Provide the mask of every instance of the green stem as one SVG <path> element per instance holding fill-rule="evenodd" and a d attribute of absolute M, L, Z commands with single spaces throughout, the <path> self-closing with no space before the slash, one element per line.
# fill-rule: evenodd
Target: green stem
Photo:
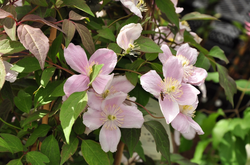
<path fill-rule="evenodd" d="M 118 70 L 131 72 L 141 75 L 142 75 L 142 74 L 136 71 L 125 69 L 120 68 L 116 68 L 113 70 Z"/>
<path fill-rule="evenodd" d="M 122 17 L 116 20 L 109 25 L 108 28 L 114 24 L 115 23 L 119 21 L 120 20 L 130 17 L 133 13 L 130 13 L 129 15 Z"/>
<path fill-rule="evenodd" d="M 11 127 L 21 130 L 21 128 L 20 128 L 8 123 L 5 121 L 0 117 L 0 121 L 1 121 L 5 124 Z"/>

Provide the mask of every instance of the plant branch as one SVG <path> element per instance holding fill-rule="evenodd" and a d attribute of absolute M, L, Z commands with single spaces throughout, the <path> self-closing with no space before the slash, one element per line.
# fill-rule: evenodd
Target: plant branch
<path fill-rule="evenodd" d="M 136 71 L 130 70 L 128 69 L 116 68 L 113 70 L 118 70 L 131 72 L 141 75 L 142 75 L 142 74 Z"/>
<path fill-rule="evenodd" d="M 75 73 L 71 71 L 56 64 L 55 64 L 52 62 L 48 60 L 45 61 L 47 62 L 51 65 L 53 65 L 57 67 L 59 69 L 61 69 L 73 75 L 75 74 Z"/>
<path fill-rule="evenodd" d="M 21 128 L 20 128 L 8 123 L 9 122 L 4 121 L 0 116 L 0 121 L 1 121 L 5 124 L 11 127 L 21 130 Z"/>

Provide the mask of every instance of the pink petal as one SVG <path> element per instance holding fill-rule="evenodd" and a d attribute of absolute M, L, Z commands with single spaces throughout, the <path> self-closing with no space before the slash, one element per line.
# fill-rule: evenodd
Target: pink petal
<path fill-rule="evenodd" d="M 173 56 L 169 47 L 167 46 L 169 45 L 164 44 L 161 46 L 161 51 L 162 49 L 163 53 L 159 53 L 158 57 L 162 64 L 164 64 L 166 62 L 169 57 Z"/>
<path fill-rule="evenodd" d="M 91 91 L 91 89 L 87 91 L 88 97 L 88 106 L 94 109 L 101 109 L 101 104 L 103 100 L 104 99 L 100 96 L 102 95 L 100 95 L 95 92 L 94 92 L 93 88 Z"/>
<path fill-rule="evenodd" d="M 87 127 L 85 127 L 85 129 L 84 133 L 87 135 L 94 130 L 91 130 Z"/>
<path fill-rule="evenodd" d="M 97 129 L 103 125 L 102 119 L 101 121 L 100 119 L 104 117 L 101 114 L 102 111 L 100 110 L 95 110 L 91 108 L 88 108 L 88 111 L 83 114 L 83 124 L 91 130 L 93 130 Z"/>
<path fill-rule="evenodd" d="M 117 126 L 116 128 L 111 130 L 112 129 L 106 129 L 105 127 L 105 123 L 104 125 L 101 129 L 100 131 L 99 140 L 101 145 L 101 149 L 102 147 L 103 151 L 108 152 L 108 151 L 115 152 L 117 149 L 117 147 L 121 137 L 121 133 L 119 128 Z"/>
<path fill-rule="evenodd" d="M 201 135 L 204 134 L 203 130 L 202 129 L 199 125 L 199 124 L 194 121 L 191 117 L 187 116 L 187 118 L 191 127 L 199 134 L 197 135 Z"/>
<path fill-rule="evenodd" d="M 163 102 L 161 98 L 159 98 L 159 102 L 160 108 L 166 120 L 167 124 L 171 123 L 175 118 L 178 114 L 180 112 L 178 103 L 176 101 L 172 101 L 168 98 L 166 96 L 163 100 Z"/>
<path fill-rule="evenodd" d="M 109 75 L 105 75 L 101 73 L 99 73 L 99 74 L 92 83 L 93 88 L 98 94 L 102 94 L 104 92 L 105 88 L 109 81 L 109 80 L 113 78 L 113 74 Z"/>
<path fill-rule="evenodd" d="M 177 146 L 181 145 L 180 144 L 180 132 L 176 130 L 174 130 L 174 140 Z"/>
<path fill-rule="evenodd" d="M 152 94 L 156 97 L 158 98 L 160 94 L 162 89 L 161 89 L 160 85 L 162 81 L 161 77 L 157 74 L 155 70 L 152 70 L 150 71 L 145 74 L 141 76 L 140 81 L 143 88 L 143 89 Z"/>
<path fill-rule="evenodd" d="M 185 9 L 181 7 L 177 7 L 176 6 L 175 11 L 177 14 L 182 12 L 182 11 Z"/>
<path fill-rule="evenodd" d="M 144 121 L 143 114 L 136 108 L 138 107 L 132 106 L 128 106 L 123 104 L 119 106 L 121 107 L 119 108 L 121 108 L 123 112 L 122 113 L 124 116 L 124 120 L 122 125 L 121 128 L 141 128 Z"/>
<path fill-rule="evenodd" d="M 124 102 L 127 97 L 127 94 L 122 92 L 117 92 L 117 93 L 107 96 L 103 101 L 101 106 L 103 110 L 104 110 L 106 106 L 112 106 L 114 105 L 119 106 Z"/>
<path fill-rule="evenodd" d="M 129 93 L 132 89 L 134 89 L 135 86 L 131 84 L 129 80 L 125 77 L 127 76 L 115 76 L 113 80 L 110 85 L 110 88 L 114 89 L 116 91 L 121 91 L 125 93 Z"/>
<path fill-rule="evenodd" d="M 80 73 L 83 73 L 87 75 L 86 70 L 85 72 L 85 67 L 87 68 L 89 66 L 88 61 L 86 54 L 84 50 L 81 46 L 70 43 L 67 48 L 64 49 L 64 56 L 67 63 L 71 68 Z"/>
<path fill-rule="evenodd" d="M 3 60 L 3 62 L 5 67 L 6 77 L 5 75 L 5 80 L 11 82 L 11 83 L 15 81 L 17 79 L 18 73 L 18 72 L 11 70 L 10 69 L 13 65 L 12 64 L 8 62 Z"/>
<path fill-rule="evenodd" d="M 138 10 L 140 9 L 136 7 L 138 0 L 132 0 L 134 1 L 128 0 L 120 0 L 122 4 L 126 7 L 132 12 L 139 17 L 142 18 L 142 15 L 140 10 Z"/>
<path fill-rule="evenodd" d="M 185 44 L 181 45 L 183 46 L 180 46 L 176 54 L 176 56 L 180 55 L 184 56 L 188 59 L 190 63 L 188 64 L 193 65 L 194 65 L 197 59 L 198 53 L 198 51 L 196 49 L 192 48 L 188 45 L 188 43 Z"/>
<path fill-rule="evenodd" d="M 172 127 L 176 130 L 182 133 L 188 133 L 190 129 L 190 125 L 188 119 L 187 121 L 187 116 L 181 113 L 179 113 L 171 123 Z"/>
<path fill-rule="evenodd" d="M 197 101 L 197 96 L 200 92 L 200 91 L 191 85 L 190 84 L 186 84 L 182 83 L 181 89 L 183 92 L 182 96 L 179 98 L 178 98 L 177 102 L 181 105 L 191 105 L 195 102 Z"/>
<path fill-rule="evenodd" d="M 104 64 L 104 65 L 101 70 L 102 74 L 107 74 L 111 73 L 114 69 L 116 65 L 117 61 L 117 57 L 116 53 L 112 50 L 104 48 L 96 50 L 92 56 L 91 56 L 89 60 L 89 64 L 93 63 Z"/>
<path fill-rule="evenodd" d="M 184 133 L 181 135 L 183 135 L 185 139 L 192 140 L 195 136 L 196 132 L 191 126 L 190 129 L 188 133 Z"/>
<path fill-rule="evenodd" d="M 183 69 L 181 61 L 179 60 L 174 56 L 170 57 L 169 57 L 167 61 L 163 64 L 163 74 L 165 78 L 170 77 L 171 77 L 179 81 L 180 82 L 182 81 L 183 73 Z"/>
<path fill-rule="evenodd" d="M 207 76 L 207 72 L 206 70 L 202 68 L 194 67 L 193 73 L 192 75 L 188 77 L 188 82 L 191 84 L 199 86 L 204 83 L 205 80 Z"/>
<path fill-rule="evenodd" d="M 84 91 L 88 89 L 89 79 L 90 78 L 82 74 L 78 75 L 74 75 L 68 78 L 65 83 L 64 86 L 64 91 L 67 97 L 69 97 L 72 93 L 77 92 Z"/>

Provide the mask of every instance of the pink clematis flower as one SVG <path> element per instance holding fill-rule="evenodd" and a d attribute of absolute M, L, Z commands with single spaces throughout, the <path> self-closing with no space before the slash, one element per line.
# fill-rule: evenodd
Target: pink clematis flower
<path fill-rule="evenodd" d="M 121 133 L 119 128 L 141 128 L 142 124 L 143 124 L 144 120 L 142 113 L 134 106 L 128 106 L 123 103 L 128 95 L 122 92 L 118 92 L 114 94 L 107 96 L 98 109 L 96 109 L 89 107 L 87 112 L 84 113 L 83 118 L 83 123 L 91 130 L 97 129 L 102 126 L 100 131 L 99 138 L 102 149 L 106 152 L 110 151 L 114 153 L 117 149 L 117 146 L 119 142 L 121 137 Z"/>
<path fill-rule="evenodd" d="M 189 84 L 182 83 L 183 71 L 181 61 L 180 62 L 177 58 L 171 57 L 169 57 L 169 58 L 163 66 L 163 72 L 164 80 L 162 80 L 160 76 L 155 72 L 157 71 L 152 70 L 145 74 L 141 76 L 140 80 L 141 82 L 142 87 L 148 92 L 149 92 L 155 96 L 159 100 L 160 108 L 168 124 L 172 122 L 177 115 L 179 114 L 180 110 L 180 109 L 179 105 L 190 105 L 194 103 L 197 99 L 197 94 L 201 93 L 196 88 Z"/>
<path fill-rule="evenodd" d="M 199 135 L 204 134 L 204 133 L 202 129 L 199 125 L 199 124 L 195 122 L 192 118 L 194 117 L 195 110 L 198 104 L 198 99 L 196 102 L 191 105 L 179 105 L 180 107 L 180 112 L 172 122 L 171 124 L 173 128 L 181 133 L 185 138 L 190 139 L 194 138 L 196 131 Z"/>
<path fill-rule="evenodd" d="M 88 62 L 88 60 L 85 52 L 84 49 L 79 46 L 80 45 L 76 46 L 74 44 L 70 43 L 68 47 L 64 49 L 64 54 L 66 61 L 71 68 L 80 73 L 79 75 L 74 75 L 68 78 L 64 85 L 64 91 L 66 95 L 66 97 L 68 97 L 73 93 L 87 90 L 89 88 L 88 84 L 90 83 L 90 78 L 89 80 L 90 75 L 92 72 L 92 68 L 94 64 L 104 64 L 99 74 L 94 81 L 93 80 L 92 86 L 95 91 L 100 94 L 104 91 L 106 85 L 113 76 L 113 74 L 109 75 L 113 70 L 117 62 L 117 58 L 116 53 L 111 50 L 103 48 L 96 51 L 94 53 L 90 58 Z"/>
<path fill-rule="evenodd" d="M 179 47 L 176 54 L 176 58 L 180 60 L 181 61 L 184 74 L 183 75 L 183 82 L 188 83 L 199 86 L 204 83 L 205 79 L 207 76 L 207 71 L 204 69 L 193 66 L 196 62 L 198 54 L 197 50 L 193 48 L 189 47 L 190 46 L 186 43 Z M 164 44 L 164 45 L 161 46 L 163 53 L 160 53 L 158 57 L 163 64 L 171 57 L 173 57 L 173 56 L 168 46 Z"/>
<path fill-rule="evenodd" d="M 183 8 L 179 7 L 177 7 L 178 0 L 171 0 L 174 5 L 175 9 L 175 11 L 177 14 L 182 12 L 183 10 Z"/>
<path fill-rule="evenodd" d="M 6 77 L 5 75 L 5 80 L 8 81 L 12 83 L 12 82 L 16 81 L 18 74 L 19 73 L 10 69 L 13 65 L 10 63 L 6 61 L 3 61 L 5 67 Z"/>
<path fill-rule="evenodd" d="M 142 19 L 142 13 L 140 12 L 143 12 L 147 11 L 145 2 L 143 1 L 145 0 L 120 0 L 121 3 L 133 13 Z"/>
<path fill-rule="evenodd" d="M 141 24 L 137 23 L 138 24 L 133 23 L 129 23 L 131 24 L 126 25 L 123 27 L 121 29 L 118 35 L 116 40 L 118 45 L 123 49 L 125 50 L 125 53 L 123 54 L 128 54 L 132 51 L 135 50 L 139 49 L 138 48 L 134 43 L 135 40 L 139 38 L 143 29 L 142 28 Z"/>
<path fill-rule="evenodd" d="M 245 22 L 245 29 L 248 31 L 246 32 L 249 37 L 250 35 L 250 22 Z"/>

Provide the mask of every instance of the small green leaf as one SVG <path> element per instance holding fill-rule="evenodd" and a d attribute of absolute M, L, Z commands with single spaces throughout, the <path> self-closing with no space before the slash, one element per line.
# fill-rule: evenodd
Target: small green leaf
<path fill-rule="evenodd" d="M 162 53 L 162 51 L 158 45 L 152 40 L 149 38 L 141 36 L 141 37 L 138 38 L 135 42 L 135 43 L 139 45 L 139 51 L 141 51 L 147 53 Z"/>
<path fill-rule="evenodd" d="M 108 45 L 108 49 L 110 49 L 114 51 L 116 53 L 121 53 L 122 49 L 123 48 L 121 48 L 115 43 L 111 43 Z"/>
<path fill-rule="evenodd" d="M 219 73 L 217 72 L 208 72 L 208 74 L 206 78 L 206 81 L 212 81 L 216 83 L 219 83 Z"/>
<path fill-rule="evenodd" d="M 9 161 L 7 165 L 23 165 L 22 161 L 20 160 L 22 159 L 14 159 L 10 161 L 10 163 Z"/>
<path fill-rule="evenodd" d="M 53 135 L 48 136 L 42 143 L 41 148 L 41 153 L 42 153 L 48 157 L 50 161 L 48 164 L 49 165 L 54 165 L 59 164 L 60 160 L 60 151 L 59 147 L 58 142 Z"/>
<path fill-rule="evenodd" d="M 144 125 L 149 132 L 151 133 L 154 138 L 156 145 L 156 147 L 157 151 L 161 151 L 160 152 L 165 159 L 170 163 L 170 147 L 168 135 L 165 129 L 160 122 L 153 120 L 147 122 L 145 122 Z"/>
<path fill-rule="evenodd" d="M 46 86 L 48 83 L 51 77 L 54 73 L 56 68 L 54 67 L 50 67 L 52 68 L 47 68 L 43 71 L 40 82 L 43 87 L 47 87 Z"/>
<path fill-rule="evenodd" d="M 116 40 L 116 38 L 111 29 L 107 28 L 104 28 L 97 31 L 98 32 L 98 36 L 108 39 L 115 42 Z"/>
<path fill-rule="evenodd" d="M 1 40 L 0 41 L 0 53 L 5 54 L 11 54 L 20 52 L 24 50 L 25 50 L 25 48 L 20 42 L 16 41 L 11 41 L 7 39 L 3 39 Z"/>
<path fill-rule="evenodd" d="M 86 92 L 87 91 L 82 91 L 84 92 L 76 92 L 70 95 L 69 97 L 62 105 L 60 113 L 60 119 L 62 127 L 66 140 L 67 143 L 69 143 L 69 139 L 72 127 L 75 121 L 78 117 L 85 107 L 87 103 L 88 99 Z"/>
<path fill-rule="evenodd" d="M 210 63 L 209 59 L 202 53 L 198 53 L 200 54 L 198 55 L 197 60 L 195 66 L 198 67 L 202 68 L 206 70 L 208 70 L 209 69 L 211 64 Z"/>
<path fill-rule="evenodd" d="M 8 145 L 11 149 L 10 153 L 12 151 L 13 153 L 17 153 L 18 152 L 23 151 L 23 146 L 20 139 L 13 135 L 5 133 L 1 133 L 0 135 Z M 4 152 L 6 152 L 5 150 Z"/>
<path fill-rule="evenodd" d="M 132 83 L 135 87 L 138 81 L 138 75 L 136 73 L 130 72 L 125 72 L 126 78 L 130 81 L 131 85 Z"/>
<path fill-rule="evenodd" d="M 134 128 L 130 129 L 122 129 L 121 131 L 123 139 L 128 148 L 130 155 L 131 158 L 134 152 L 134 150 L 139 140 L 140 135 L 141 133 L 141 129 L 137 129 Z"/>
<path fill-rule="evenodd" d="M 201 158 L 202 160 L 203 153 L 207 146 L 211 141 L 211 139 L 207 139 L 205 140 L 199 141 L 196 147 L 193 159 L 191 160 L 192 162 L 200 164 L 201 162 Z"/>
<path fill-rule="evenodd" d="M 96 16 L 92 13 L 92 12 L 88 5 L 86 4 L 85 0 L 63 0 L 63 3 L 68 6 L 72 6 L 81 10 L 89 14 L 94 17 Z"/>
<path fill-rule="evenodd" d="M 212 144 L 214 149 L 216 149 L 221 141 L 225 133 L 228 132 L 229 128 L 228 126 L 229 126 L 230 121 L 225 119 L 221 119 L 223 120 L 218 121 L 212 131 Z"/>
<path fill-rule="evenodd" d="M 34 121 L 43 117 L 48 113 L 50 112 L 47 110 L 39 110 L 35 112 L 30 115 L 25 119 L 20 121 L 20 126 L 23 127 L 27 124 L 28 124 Z"/>
<path fill-rule="evenodd" d="M 31 151 L 27 153 L 26 156 L 26 161 L 32 164 L 33 165 L 45 165 L 45 163 L 49 163 L 50 161 L 48 157 L 40 152 L 36 151 Z"/>
<path fill-rule="evenodd" d="M 39 65 L 39 64 L 38 60 L 34 57 L 27 57 L 25 58 L 24 58 L 19 61 L 15 64 L 14 65 L 11 69 L 12 70 L 16 71 L 20 73 L 28 73 L 41 69 Z M 27 65 L 28 64 L 30 65 Z"/>
<path fill-rule="evenodd" d="M 25 90 L 21 90 L 18 92 L 18 96 L 16 97 L 14 97 L 14 102 L 18 109 L 20 109 L 22 112 L 29 113 L 30 110 L 32 106 L 32 96 L 24 91 Z"/>
<path fill-rule="evenodd" d="M 82 143 L 81 148 L 82 154 L 86 162 L 91 165 L 110 165 L 110 162 L 107 153 L 104 152 L 101 148 L 100 144 L 91 140 L 82 140 Z"/>
<path fill-rule="evenodd" d="M 217 46 L 215 46 L 209 51 L 209 55 L 213 57 L 219 58 L 221 60 L 225 61 L 227 65 L 229 62 L 226 56 L 225 55 L 223 50 Z"/>
<path fill-rule="evenodd" d="M 181 21 L 194 20 L 217 20 L 217 18 L 209 15 L 198 13 L 200 12 L 192 12 L 190 13 L 189 13 L 183 16 L 181 20 Z"/>
<path fill-rule="evenodd" d="M 90 75 L 90 83 L 88 85 L 89 87 L 98 75 L 102 68 L 104 64 L 102 64 L 96 65 L 96 64 L 92 66 L 93 71 L 92 72 Z"/>
<path fill-rule="evenodd" d="M 216 64 L 219 74 L 219 79 L 220 85 L 224 88 L 226 96 L 227 96 L 227 98 L 232 105 L 233 106 L 234 106 L 233 97 L 233 96 L 237 91 L 237 89 L 235 81 L 228 75 L 227 70 L 226 68 L 218 64 Z"/>
<path fill-rule="evenodd" d="M 235 82 L 237 86 L 237 89 L 241 91 L 246 93 L 246 94 L 250 95 L 250 81 L 249 80 L 239 79 L 241 80 L 236 80 Z"/>
<path fill-rule="evenodd" d="M 64 83 L 66 82 L 66 80 L 64 81 L 59 85 L 55 88 L 51 94 L 52 97 L 56 97 L 63 96 L 65 95 L 63 87 L 64 87 Z"/>
<path fill-rule="evenodd" d="M 2 88 L 5 82 L 6 71 L 5 70 L 5 66 L 2 60 L 2 58 L 0 58 L 0 90 Z"/>
<path fill-rule="evenodd" d="M 146 52 L 145 57 L 147 61 L 151 61 L 155 60 L 158 56 L 158 53 L 147 53 Z"/>
<path fill-rule="evenodd" d="M 74 139 L 71 139 L 69 144 L 65 144 L 62 146 L 61 155 L 61 160 L 60 165 L 61 165 L 65 162 L 76 152 L 79 142 L 78 138 L 75 137 Z"/>

